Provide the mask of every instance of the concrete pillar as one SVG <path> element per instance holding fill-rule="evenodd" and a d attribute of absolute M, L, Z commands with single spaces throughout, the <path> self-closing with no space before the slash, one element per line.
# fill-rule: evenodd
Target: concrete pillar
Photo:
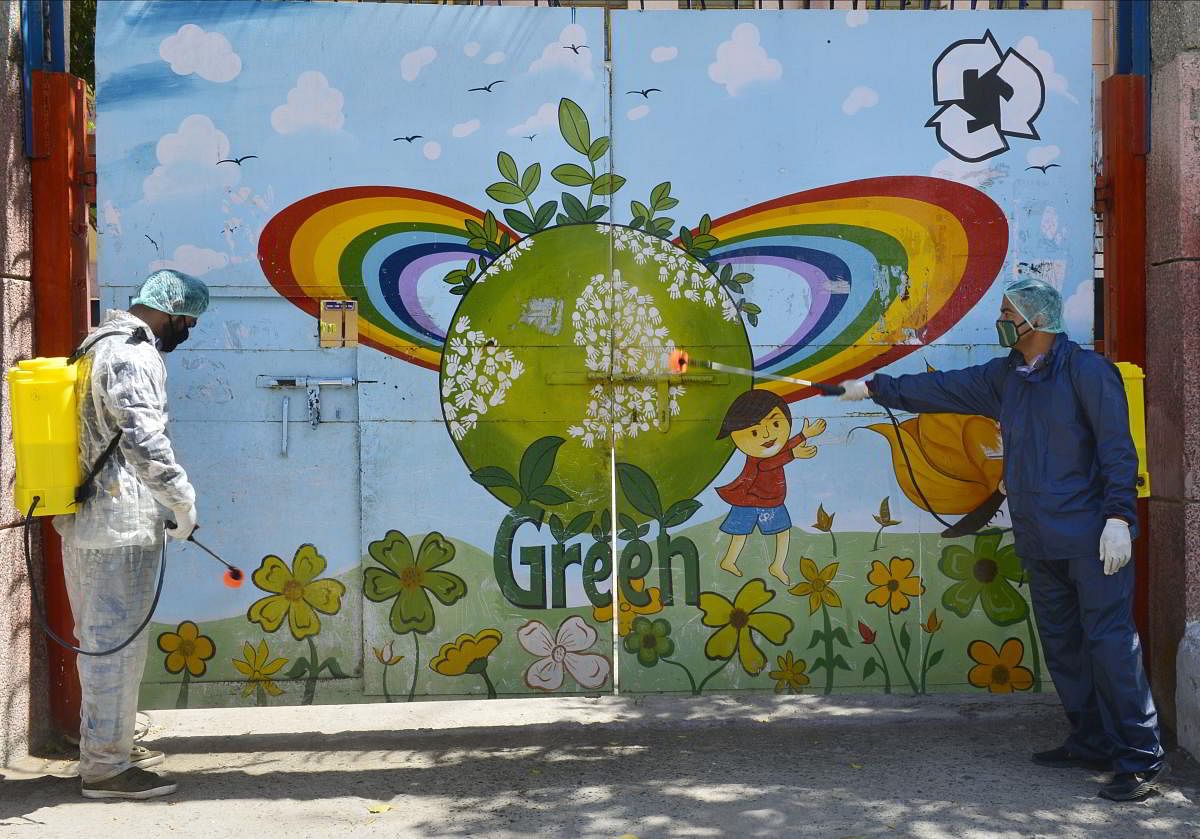
<path fill-rule="evenodd" d="M 19 3 L 0 2 L 0 293 L 0 368 L 6 370 L 18 360 L 32 356 L 31 229 L 30 168 L 24 152 L 23 129 L 24 125 Z M 21 514 L 13 508 L 12 489 L 14 474 L 11 435 L 6 393 L 0 419 L 0 765 L 24 753 L 31 742 L 36 742 L 46 734 L 38 726 L 47 718 L 40 707 L 31 707 L 31 696 L 44 704 L 46 693 L 43 668 L 33 664 L 45 662 L 41 635 L 31 637 L 28 584 L 22 552 Z M 40 558 L 35 555 L 35 563 L 40 569 Z"/>
<path fill-rule="evenodd" d="M 1150 615 L 1153 658 L 1150 664 L 1154 691 L 1164 723 L 1177 731 L 1182 746 L 1200 755 L 1200 643 L 1181 644 L 1189 624 L 1200 620 L 1200 216 L 1196 196 L 1200 194 L 1200 27 L 1200 3 L 1159 2 L 1152 9 L 1152 50 L 1155 62 L 1152 81 L 1151 148 L 1148 162 L 1147 409 L 1152 495 L 1150 502 Z"/>

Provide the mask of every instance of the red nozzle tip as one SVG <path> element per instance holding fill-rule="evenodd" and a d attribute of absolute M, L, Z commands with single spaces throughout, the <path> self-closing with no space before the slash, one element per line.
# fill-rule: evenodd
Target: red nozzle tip
<path fill-rule="evenodd" d="M 680 349 L 676 349 L 671 352 L 669 358 L 669 366 L 671 371 L 680 374 L 686 373 L 689 362 L 689 357 L 687 351 Z"/>
<path fill-rule="evenodd" d="M 226 571 L 223 578 L 224 584 L 230 588 L 240 588 L 244 580 L 244 574 L 239 568 L 233 568 Z"/>

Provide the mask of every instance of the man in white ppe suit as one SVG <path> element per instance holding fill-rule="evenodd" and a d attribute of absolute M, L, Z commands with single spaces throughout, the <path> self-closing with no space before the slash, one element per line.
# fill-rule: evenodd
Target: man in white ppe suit
<path fill-rule="evenodd" d="M 195 492 L 167 437 L 166 369 L 162 355 L 181 344 L 209 304 L 208 288 L 198 279 L 166 269 L 148 277 L 128 311 L 111 310 L 81 348 L 77 393 L 80 419 L 79 460 L 84 475 L 96 472 L 84 488 L 74 515 L 57 517 L 54 524 L 63 538 L 63 565 L 79 646 L 85 650 L 109 650 L 135 632 L 152 604 L 165 533 L 176 539 L 188 539 L 196 525 Z M 77 657 L 82 693 L 79 772 L 84 797 L 142 799 L 174 793 L 175 782 L 146 768 L 163 762 L 163 754 L 135 744 L 136 704 L 147 651 L 146 632 L 115 654 Z"/>

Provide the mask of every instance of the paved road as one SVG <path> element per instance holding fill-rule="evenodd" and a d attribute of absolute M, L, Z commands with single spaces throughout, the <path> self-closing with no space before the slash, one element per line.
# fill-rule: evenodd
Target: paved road
<path fill-rule="evenodd" d="M 81 799 L 68 763 L 27 760 L 0 781 L 0 835 L 7 837 L 315 837 L 364 835 L 414 837 L 795 837 L 1122 837 L 1200 837 L 1200 768 L 1182 753 L 1173 754 L 1172 783 L 1161 796 L 1141 805 L 1111 805 L 1094 795 L 1101 777 L 1084 771 L 1047 770 L 1029 764 L 1028 752 L 1058 743 L 1064 728 L 1054 699 L 1037 696 L 904 699 L 876 697 L 714 697 L 692 699 L 674 697 L 545 699 L 154 713 L 149 742 L 169 752 L 168 768 L 181 778 L 178 794 L 155 802 L 92 802 Z"/>

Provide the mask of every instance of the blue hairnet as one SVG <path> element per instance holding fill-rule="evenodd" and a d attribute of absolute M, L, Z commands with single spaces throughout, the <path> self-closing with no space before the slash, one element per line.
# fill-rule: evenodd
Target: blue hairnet
<path fill-rule="evenodd" d="M 209 303 L 209 292 L 207 286 L 199 279 L 172 269 L 164 269 L 154 273 L 145 280 L 132 304 L 145 306 L 172 315 L 199 317 L 206 311 Z"/>
<path fill-rule="evenodd" d="M 1042 280 L 1034 278 L 1023 278 L 1010 283 L 1004 290 L 1004 294 L 1026 321 L 1038 331 L 1050 333 L 1060 333 L 1065 331 L 1063 321 L 1063 302 L 1060 292 L 1053 286 Z"/>

